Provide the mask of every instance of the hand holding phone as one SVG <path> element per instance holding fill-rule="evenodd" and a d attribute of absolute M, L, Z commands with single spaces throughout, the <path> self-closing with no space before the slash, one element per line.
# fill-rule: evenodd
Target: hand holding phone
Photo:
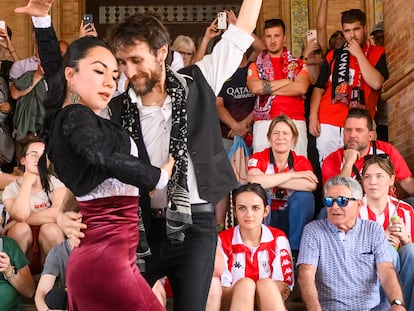
<path fill-rule="evenodd" d="M 87 31 L 90 31 L 92 29 L 91 25 L 93 22 L 93 14 L 85 14 L 83 17 L 82 21 L 83 25 Z"/>

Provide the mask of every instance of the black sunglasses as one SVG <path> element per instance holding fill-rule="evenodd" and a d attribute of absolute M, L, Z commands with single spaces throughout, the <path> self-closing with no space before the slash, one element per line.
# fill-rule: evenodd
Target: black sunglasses
<path fill-rule="evenodd" d="M 348 205 L 349 201 L 355 201 L 358 199 L 354 198 L 350 198 L 342 196 L 340 196 L 337 198 L 327 197 L 323 198 L 323 203 L 324 207 L 332 207 L 334 203 L 335 201 L 339 207 L 345 207 Z"/>

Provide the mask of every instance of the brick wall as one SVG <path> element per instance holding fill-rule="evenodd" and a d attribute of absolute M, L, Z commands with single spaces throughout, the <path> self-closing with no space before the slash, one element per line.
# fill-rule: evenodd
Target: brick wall
<path fill-rule="evenodd" d="M 414 170 L 414 105 L 414 25 L 412 21 L 412 17 L 414 13 L 414 2 L 401 0 L 383 0 L 384 21 L 385 35 L 385 47 L 388 67 L 390 74 L 389 80 L 385 82 L 383 97 L 387 102 L 389 109 L 389 137 L 390 141 L 403 155 L 412 171 Z"/>
<path fill-rule="evenodd" d="M 59 40 L 64 40 L 70 43 L 72 41 L 78 38 L 80 23 L 81 25 L 81 17 L 83 16 L 84 8 L 84 0 L 61 0 L 56 2 L 55 0 L 56 4 L 55 4 L 52 12 L 53 22 Z"/>

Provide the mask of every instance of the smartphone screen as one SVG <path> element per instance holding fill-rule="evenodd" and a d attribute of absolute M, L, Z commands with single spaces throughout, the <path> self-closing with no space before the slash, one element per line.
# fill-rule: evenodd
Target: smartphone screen
<path fill-rule="evenodd" d="M 317 40 L 317 30 L 313 29 L 309 30 L 307 32 L 307 41 L 309 42 L 315 40 Z"/>
<path fill-rule="evenodd" d="M 0 236 L 0 252 L 3 252 L 3 240 Z"/>
<path fill-rule="evenodd" d="M 5 21 L 0 21 L 0 27 L 1 29 L 6 30 L 6 26 Z M 2 35 L 0 38 L 0 41 L 4 41 L 5 39 Z"/>
<path fill-rule="evenodd" d="M 222 11 L 217 13 L 217 23 L 218 29 L 222 30 L 227 29 L 227 16 L 226 12 Z"/>

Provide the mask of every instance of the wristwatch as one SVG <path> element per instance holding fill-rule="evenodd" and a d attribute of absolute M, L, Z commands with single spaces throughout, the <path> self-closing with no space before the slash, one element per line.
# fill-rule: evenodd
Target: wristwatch
<path fill-rule="evenodd" d="M 405 307 L 405 304 L 399 299 L 395 299 L 391 302 L 391 306 L 394 305 L 402 306 Z"/>
<path fill-rule="evenodd" d="M 17 271 L 15 267 L 13 265 L 12 268 L 11 273 L 10 271 L 7 275 L 4 271 L 3 274 L 4 278 L 8 281 L 13 278 L 17 275 Z"/>

